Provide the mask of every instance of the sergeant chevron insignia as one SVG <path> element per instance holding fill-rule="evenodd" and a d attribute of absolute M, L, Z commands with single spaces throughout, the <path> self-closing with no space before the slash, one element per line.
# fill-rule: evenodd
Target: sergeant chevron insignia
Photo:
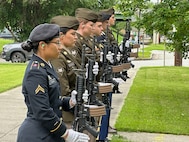
<path fill-rule="evenodd" d="M 45 91 L 43 87 L 41 87 L 38 83 L 38 86 L 35 91 L 36 96 L 40 91 L 43 93 L 45 93 Z"/>

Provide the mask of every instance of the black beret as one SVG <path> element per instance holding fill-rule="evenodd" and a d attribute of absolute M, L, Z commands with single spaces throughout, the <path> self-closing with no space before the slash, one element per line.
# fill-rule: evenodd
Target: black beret
<path fill-rule="evenodd" d="M 111 15 L 113 15 L 115 11 L 113 8 L 108 8 L 110 9 L 106 9 L 100 10 L 100 13 Z"/>
<path fill-rule="evenodd" d="M 87 19 L 85 20 L 91 21 L 95 23 L 96 22 L 98 18 L 98 14 L 96 12 L 86 8 L 77 8 L 75 12 L 75 16 L 78 18 Z"/>
<path fill-rule="evenodd" d="M 51 24 L 45 23 L 46 24 L 41 24 L 35 27 L 31 32 L 29 38 L 30 41 L 33 42 L 44 41 L 52 39 L 59 36 L 60 27 L 59 26 L 55 24 Z"/>
<path fill-rule="evenodd" d="M 71 16 L 67 16 L 59 15 L 60 16 L 56 16 L 52 18 L 50 22 L 53 24 L 56 24 L 60 26 L 60 27 L 69 28 L 70 29 L 74 27 L 79 26 L 79 22 L 75 17 Z"/>

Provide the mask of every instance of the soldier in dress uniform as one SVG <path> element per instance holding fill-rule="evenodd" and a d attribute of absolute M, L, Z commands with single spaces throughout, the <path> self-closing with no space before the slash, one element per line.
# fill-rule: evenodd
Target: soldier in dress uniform
<path fill-rule="evenodd" d="M 58 78 L 56 73 L 51 65 L 50 60 L 57 58 L 59 54 L 61 49 L 59 36 L 60 32 L 60 27 L 55 24 L 45 24 L 41 24 L 35 27 L 31 32 L 28 41 L 21 45 L 23 49 L 29 51 L 33 50 L 34 54 L 28 65 L 26 69 L 25 74 L 23 81 L 22 92 L 25 98 L 25 102 L 27 107 L 27 116 L 26 118 L 20 127 L 18 133 L 17 142 L 70 142 L 74 142 L 81 141 L 88 142 L 89 138 L 86 134 L 81 133 L 74 131 L 71 129 L 67 129 L 64 123 L 61 118 L 62 116 L 62 109 L 68 111 L 75 105 L 76 99 L 68 97 L 66 98 L 61 98 L 60 86 Z"/>
<path fill-rule="evenodd" d="M 92 46 L 94 45 L 90 43 L 88 39 L 90 36 L 92 32 L 92 28 L 94 23 L 97 21 L 98 17 L 98 15 L 93 11 L 89 9 L 85 8 L 79 8 L 75 10 L 75 15 L 79 22 L 79 27 L 77 31 L 78 40 L 77 41 L 74 48 L 71 51 L 73 55 L 73 57 L 74 55 L 80 64 L 81 64 L 82 50 L 84 43 L 86 46 L 85 50 L 87 54 L 88 52 L 89 54 L 92 50 Z M 87 63 L 87 60 L 86 61 Z"/>
<path fill-rule="evenodd" d="M 115 12 L 114 8 L 108 8 L 110 9 L 105 9 L 100 11 L 101 14 L 108 15 L 110 16 L 108 20 L 108 28 L 106 28 L 106 31 L 103 31 L 107 34 L 108 38 L 108 39 L 110 43 L 111 47 L 111 50 L 115 55 L 114 51 L 116 50 L 113 48 L 118 48 L 117 50 L 119 51 L 117 40 L 115 38 L 111 29 L 110 28 L 110 27 L 115 25 L 115 21 L 116 21 L 114 13 Z M 123 92 L 120 92 L 119 87 L 118 85 L 116 88 L 116 85 L 113 89 L 113 93 L 121 93 Z"/>
<path fill-rule="evenodd" d="M 80 65 L 71 53 L 70 50 L 75 44 L 76 40 L 77 40 L 76 31 L 79 25 L 79 24 L 78 20 L 74 17 L 70 16 L 65 16 L 59 15 L 61 16 L 56 16 L 51 19 L 51 23 L 57 24 L 60 26 L 60 30 L 61 34 L 60 37 L 60 41 L 62 45 L 62 49 L 60 53 L 59 58 L 52 60 L 51 62 L 57 73 L 59 78 L 62 92 L 61 91 L 63 97 L 67 96 L 74 95 L 74 92 L 76 80 L 76 75 L 74 69 L 80 69 L 81 66 Z M 69 112 L 63 111 L 63 119 L 68 128 L 71 128 L 73 120 L 74 120 L 74 116 L 73 112 Z"/>
<path fill-rule="evenodd" d="M 100 36 L 97 37 L 97 41 L 100 43 L 107 42 L 111 45 L 111 42 L 112 38 L 113 37 L 109 36 L 110 26 L 109 20 L 112 15 L 113 13 L 114 15 L 114 10 L 112 9 L 107 9 L 99 11 L 99 13 L 102 17 L 102 23 L 103 31 Z M 111 111 L 110 108 L 107 108 L 106 112 L 108 113 L 106 115 L 102 117 L 101 127 L 99 139 L 101 140 L 105 140 L 107 138 L 108 134 L 108 132 L 111 133 L 115 133 L 117 132 L 116 129 L 115 129 L 109 125 L 110 115 Z M 112 97 L 112 93 L 110 93 L 112 92 L 108 93 L 108 98 L 110 107 L 111 107 Z M 108 50 L 112 51 L 113 50 L 109 47 L 110 49 Z M 111 60 L 110 63 L 111 64 L 112 64 Z M 108 38 L 108 42 L 107 40 Z"/>

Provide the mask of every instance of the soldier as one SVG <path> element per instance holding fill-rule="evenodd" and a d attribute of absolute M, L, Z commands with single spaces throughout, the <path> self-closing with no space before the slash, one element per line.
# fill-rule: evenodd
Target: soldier
<path fill-rule="evenodd" d="M 99 14 L 98 13 L 98 18 L 96 22 L 94 24 L 92 30 L 91 38 L 90 39 L 91 43 L 93 42 L 94 45 L 95 43 L 95 50 L 97 58 L 96 61 L 98 62 L 100 70 L 98 74 L 96 79 L 97 79 L 98 82 L 100 82 L 100 78 L 102 75 L 102 60 L 103 56 L 102 58 L 103 54 L 103 45 L 97 42 L 97 38 L 95 37 L 99 37 L 103 31 L 102 22 L 103 20 L 101 15 Z M 92 41 L 96 40 L 95 41 L 95 42 Z"/>
<path fill-rule="evenodd" d="M 111 47 L 110 45 L 111 49 L 110 47 L 111 52 L 115 54 L 114 52 L 116 47 L 117 49 L 118 47 L 118 51 L 119 50 L 117 41 L 116 40 L 110 28 L 111 26 L 115 25 L 115 20 L 114 9 L 112 8 L 108 8 L 110 9 L 105 9 L 100 11 L 101 14 L 105 16 L 109 17 L 108 21 L 102 22 L 104 23 L 103 25 L 104 33 L 104 37 L 106 33 L 108 37 L 108 41 L 109 40 Z M 117 93 L 120 94 L 123 93 L 119 91 L 119 86 L 114 86 L 113 91 L 113 93 Z"/>
<path fill-rule="evenodd" d="M 77 41 L 76 31 L 79 25 L 79 24 L 78 20 L 74 17 L 70 16 L 56 16 L 51 19 L 51 23 L 58 24 L 60 27 L 60 33 L 61 31 L 60 37 L 60 41 L 62 45 L 62 50 L 61 50 L 59 58 L 52 60 L 51 62 L 56 71 L 58 75 L 61 87 L 61 93 L 63 97 L 72 95 L 70 94 L 74 95 L 75 84 L 76 80 L 76 75 L 74 69 L 80 69 L 80 65 L 73 56 L 70 51 L 70 47 L 71 48 L 75 45 L 76 39 Z M 73 120 L 74 120 L 74 114 L 73 112 L 69 112 L 63 111 L 63 119 L 68 128 L 71 128 Z"/>
<path fill-rule="evenodd" d="M 93 11 L 89 9 L 85 8 L 79 8 L 75 10 L 75 15 L 79 22 L 80 23 L 77 32 L 78 39 L 76 43 L 74 48 L 71 51 L 73 55 L 73 57 L 74 55 L 80 64 L 81 64 L 81 60 L 83 44 L 87 45 L 86 46 L 86 50 L 85 48 L 86 53 L 91 53 L 92 51 L 92 47 L 93 45 L 89 42 L 88 38 L 89 38 L 92 32 L 92 28 L 94 23 L 97 21 L 98 17 L 98 15 Z M 86 61 L 87 63 L 87 60 Z"/>
<path fill-rule="evenodd" d="M 75 56 L 76 60 L 81 64 L 82 60 L 82 51 L 83 45 L 86 45 L 85 49 L 85 53 L 87 54 L 91 54 L 93 50 L 93 41 L 92 43 L 89 39 L 92 32 L 93 24 L 97 21 L 98 17 L 98 15 L 93 11 L 89 9 L 85 8 L 77 8 L 75 11 L 75 15 L 79 22 L 79 26 L 77 31 L 77 35 L 78 39 L 74 47 L 71 51 L 73 56 Z M 90 140 L 92 142 L 96 141 L 96 138 L 86 131 L 83 132 L 89 134 Z M 97 75 L 97 71 L 95 74 L 95 70 L 98 71 L 98 65 L 96 62 L 95 65 L 93 67 L 93 74 Z M 86 66 L 88 62 L 88 58 L 86 56 L 85 61 Z M 87 69 L 86 69 L 87 71 L 89 70 Z M 86 75 L 88 74 L 87 72 Z"/>
<path fill-rule="evenodd" d="M 113 37 L 109 37 L 109 35 L 110 34 L 107 35 L 108 32 L 109 34 L 109 28 L 110 26 L 109 20 L 112 15 L 114 11 L 111 9 L 112 10 L 106 9 L 104 10 L 102 10 L 98 13 L 100 13 L 102 17 L 102 21 L 103 33 L 102 31 L 101 36 L 97 37 L 99 43 L 104 42 L 109 42 L 110 42 L 111 45 L 111 39 Z M 99 139 L 101 140 L 105 140 L 107 138 L 108 134 L 108 132 L 111 133 L 115 133 L 117 132 L 116 129 L 112 128 L 109 124 L 110 114 L 110 108 L 107 108 L 106 112 L 107 112 L 106 116 L 103 116 L 102 118 L 100 134 Z M 108 93 L 108 98 L 110 107 L 111 107 L 112 95 L 112 93 Z M 110 59 L 110 64 L 113 64 L 113 61 L 112 63 Z M 108 39 L 110 41 L 108 41 L 106 40 Z M 111 50 L 112 52 L 112 49 L 108 49 Z M 108 36 L 108 37 L 107 39 L 107 36 Z M 110 11 L 112 12 L 109 12 Z"/>
<path fill-rule="evenodd" d="M 60 98 L 61 95 L 59 81 L 55 71 L 50 63 L 50 60 L 58 57 L 61 49 L 59 36 L 60 32 L 59 26 L 54 24 L 40 24 L 34 28 L 30 34 L 29 38 L 26 43 L 22 44 L 22 49 L 29 51 L 33 50 L 34 54 L 27 67 L 23 81 L 23 85 L 22 92 L 24 95 L 28 111 L 27 112 L 27 117 L 22 124 L 19 129 L 18 133 L 17 142 L 50 142 L 54 141 L 59 142 L 72 142 L 83 141 L 88 142 L 89 138 L 86 134 L 84 134 L 74 131 L 71 129 L 67 129 L 64 123 L 61 118 L 62 116 L 61 109 L 70 110 L 75 104 L 73 103 L 77 101 L 73 98 Z"/>

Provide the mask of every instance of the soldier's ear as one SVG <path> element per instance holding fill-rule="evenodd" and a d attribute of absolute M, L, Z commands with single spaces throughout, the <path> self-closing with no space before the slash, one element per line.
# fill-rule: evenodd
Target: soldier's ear
<path fill-rule="evenodd" d="M 45 47 L 45 43 L 44 42 L 40 42 L 39 44 L 43 49 Z"/>
<path fill-rule="evenodd" d="M 85 24 L 85 22 L 81 22 L 81 27 L 84 28 Z"/>
<path fill-rule="evenodd" d="M 63 37 L 64 37 L 64 35 L 61 31 L 60 33 L 60 38 Z"/>

